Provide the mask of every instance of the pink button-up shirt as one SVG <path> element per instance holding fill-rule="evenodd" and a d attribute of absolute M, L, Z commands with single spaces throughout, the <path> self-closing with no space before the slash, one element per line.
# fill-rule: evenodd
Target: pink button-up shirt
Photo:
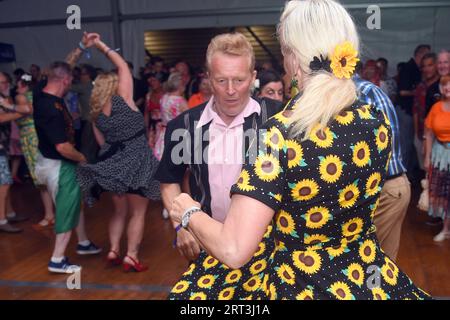
<path fill-rule="evenodd" d="M 225 219 L 231 204 L 230 191 L 232 185 L 236 183 L 242 169 L 243 151 L 243 126 L 245 118 L 256 112 L 260 114 L 261 108 L 258 102 L 251 98 L 247 105 L 241 113 L 237 115 L 230 125 L 226 125 L 225 123 L 214 110 L 214 97 L 211 98 L 202 114 L 197 126 L 199 128 L 211 122 L 209 130 L 208 165 L 209 181 L 211 196 L 211 205 L 212 217 L 222 223 Z"/>

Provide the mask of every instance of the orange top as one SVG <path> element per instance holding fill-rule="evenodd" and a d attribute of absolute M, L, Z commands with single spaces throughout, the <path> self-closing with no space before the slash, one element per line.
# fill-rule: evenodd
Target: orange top
<path fill-rule="evenodd" d="M 193 94 L 189 100 L 188 103 L 189 109 L 193 108 L 200 105 L 201 104 L 205 102 L 206 102 L 206 100 L 200 92 L 199 93 Z"/>
<path fill-rule="evenodd" d="M 425 121 L 425 126 L 432 130 L 437 139 L 442 142 L 450 142 L 450 111 L 444 111 L 444 105 L 442 101 L 440 101 L 433 105 Z"/>

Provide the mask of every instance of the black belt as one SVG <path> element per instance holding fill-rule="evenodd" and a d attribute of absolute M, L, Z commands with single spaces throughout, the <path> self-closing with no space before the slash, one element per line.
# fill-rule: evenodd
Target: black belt
<path fill-rule="evenodd" d="M 119 151 L 122 151 L 125 147 L 125 142 L 127 142 L 135 139 L 141 136 L 145 135 L 146 131 L 147 130 L 143 129 L 131 137 L 123 140 L 112 142 L 111 143 L 106 141 L 106 143 L 110 145 L 110 148 L 104 153 L 100 156 L 98 157 L 97 162 L 99 161 L 103 161 L 111 157 Z"/>

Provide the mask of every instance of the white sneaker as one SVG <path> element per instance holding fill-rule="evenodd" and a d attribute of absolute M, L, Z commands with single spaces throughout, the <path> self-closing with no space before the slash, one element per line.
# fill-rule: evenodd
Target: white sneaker
<path fill-rule="evenodd" d="M 447 239 L 450 239 L 450 232 L 442 231 L 440 233 L 436 235 L 433 239 L 435 242 L 439 242 L 443 241 Z"/>
<path fill-rule="evenodd" d="M 163 219 L 167 220 L 168 218 L 169 220 L 169 214 L 167 210 L 165 209 L 163 209 L 162 214 Z"/>

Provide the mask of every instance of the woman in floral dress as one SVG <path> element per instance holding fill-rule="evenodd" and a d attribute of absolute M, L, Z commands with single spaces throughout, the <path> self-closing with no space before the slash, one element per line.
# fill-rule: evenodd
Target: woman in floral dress
<path fill-rule="evenodd" d="M 289 102 L 284 111 L 276 115 L 265 124 L 267 131 L 255 163 L 244 166 L 237 184 L 233 186 L 231 207 L 223 224 L 212 219 L 199 209 L 199 205 L 184 193 L 173 201 L 170 217 L 188 230 L 211 256 L 201 261 L 195 261 L 172 290 L 170 299 L 335 299 L 344 300 L 425 299 L 430 297 L 415 285 L 381 249 L 376 237 L 373 217 L 385 179 L 391 146 L 391 133 L 389 121 L 382 112 L 357 100 L 355 83 L 351 80 L 357 61 L 359 41 L 353 21 L 341 5 L 331 0 L 288 1 L 281 18 L 279 33 L 286 70 L 298 82 L 302 93 Z M 273 228 L 270 236 L 277 244 L 270 253 L 259 245 L 270 223 Z M 250 265 L 246 264 L 256 252 L 262 257 Z M 251 277 L 244 277 L 242 269 L 251 271 Z"/>

